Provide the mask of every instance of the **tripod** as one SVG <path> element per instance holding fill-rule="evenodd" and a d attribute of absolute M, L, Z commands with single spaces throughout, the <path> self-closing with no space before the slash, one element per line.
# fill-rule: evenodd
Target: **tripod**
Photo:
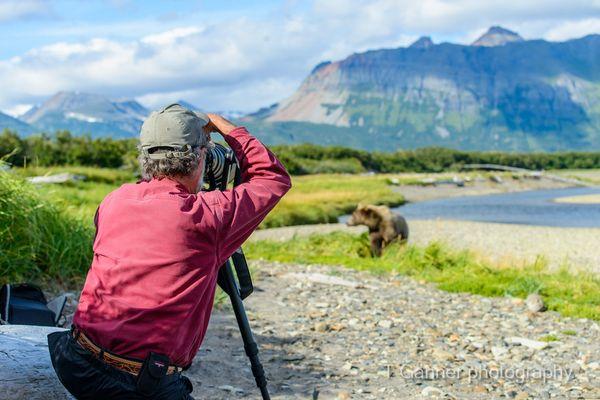
<path fill-rule="evenodd" d="M 258 355 L 258 347 L 254 339 L 245 310 L 243 300 L 253 292 L 253 286 L 250 274 L 245 257 L 240 247 L 225 263 L 219 270 L 217 282 L 220 287 L 228 294 L 240 331 L 244 345 L 245 352 L 249 359 L 251 364 L 251 369 L 257 386 L 260 390 L 263 400 L 270 400 L 270 396 L 268 392 L 266 379 L 263 368 Z M 235 186 L 239 184 L 241 180 L 240 170 L 237 166 L 233 152 L 227 151 L 224 155 L 224 163 L 222 172 L 229 175 L 235 170 L 233 184 Z M 226 190 L 229 176 L 227 176 L 217 182 L 212 169 L 208 169 L 209 190 L 219 189 L 220 190 Z"/>

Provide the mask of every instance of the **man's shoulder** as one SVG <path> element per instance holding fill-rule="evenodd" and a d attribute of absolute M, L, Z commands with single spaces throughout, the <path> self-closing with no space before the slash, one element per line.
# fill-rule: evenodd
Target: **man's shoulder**
<path fill-rule="evenodd" d="M 102 203 L 107 203 L 112 199 L 116 197 L 120 197 L 124 196 L 127 197 L 139 190 L 136 183 L 126 183 L 113 190 L 106 195 L 102 201 Z"/>

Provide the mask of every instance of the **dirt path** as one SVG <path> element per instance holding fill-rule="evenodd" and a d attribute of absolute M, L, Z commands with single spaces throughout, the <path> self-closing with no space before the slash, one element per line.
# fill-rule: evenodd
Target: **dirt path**
<path fill-rule="evenodd" d="M 255 262 L 257 290 L 246 302 L 274 399 L 313 398 L 336 399 L 491 398 L 598 398 L 600 394 L 600 326 L 593 321 L 562 318 L 550 312 L 538 314 L 528 313 L 522 301 L 504 298 L 489 299 L 478 296 L 446 293 L 404 277 L 382 277 L 334 267 L 302 266 Z M 234 319 L 230 311 L 220 310 L 213 315 L 205 342 L 187 374 L 195 384 L 194 396 L 199 399 L 258 398 Z M 540 341 L 544 337 L 557 340 L 548 342 Z"/>

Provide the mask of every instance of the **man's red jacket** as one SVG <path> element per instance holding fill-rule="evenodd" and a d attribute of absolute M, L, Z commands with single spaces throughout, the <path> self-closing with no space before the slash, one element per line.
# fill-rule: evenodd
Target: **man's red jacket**
<path fill-rule="evenodd" d="M 272 153 L 242 127 L 238 127 L 224 138 L 236 154 L 242 173 L 242 183 L 231 190 L 191 193 L 182 185 L 170 179 L 166 179 L 124 185 L 107 196 L 99 207 L 97 218 L 97 234 L 93 245 L 94 254 L 73 323 L 100 346 L 119 355 L 142 359 L 151 351 L 168 355 L 174 365 L 188 366 L 197 352 L 206 332 L 213 303 L 218 269 L 249 236 L 291 186 L 291 180 L 285 169 Z"/>

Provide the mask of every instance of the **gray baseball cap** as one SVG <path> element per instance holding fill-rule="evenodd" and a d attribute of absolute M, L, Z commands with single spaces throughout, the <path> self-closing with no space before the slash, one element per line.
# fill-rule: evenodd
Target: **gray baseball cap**
<path fill-rule="evenodd" d="M 175 103 L 169 105 L 158 111 L 152 112 L 142 125 L 140 136 L 141 149 L 143 153 L 152 159 L 160 159 L 182 157 L 190 154 L 193 148 L 207 143 L 208 139 L 202 128 L 209 122 L 208 116 L 201 112 L 196 112 L 185 108 L 180 105 Z M 159 149 L 164 150 L 160 152 L 155 151 Z"/>

